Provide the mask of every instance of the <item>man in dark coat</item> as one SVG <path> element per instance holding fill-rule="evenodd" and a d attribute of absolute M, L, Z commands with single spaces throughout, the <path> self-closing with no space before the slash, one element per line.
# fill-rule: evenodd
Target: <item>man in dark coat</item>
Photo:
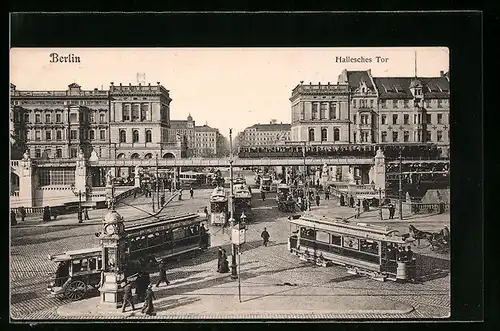
<path fill-rule="evenodd" d="M 393 219 L 394 217 L 395 212 L 395 208 L 393 204 L 391 204 L 393 203 L 389 204 L 388 209 L 389 207 L 389 219 Z"/>
<path fill-rule="evenodd" d="M 222 261 L 223 251 L 221 247 L 218 248 L 218 254 L 217 252 L 218 258 L 217 272 L 221 273 Z"/>
<path fill-rule="evenodd" d="M 221 263 L 221 267 L 220 271 L 221 273 L 225 273 L 229 272 L 229 265 L 226 253 L 226 252 L 223 248 L 222 252 Z"/>
<path fill-rule="evenodd" d="M 207 248 L 208 246 L 208 231 L 205 227 L 203 223 L 200 228 L 201 240 L 202 244 L 202 248 Z"/>
<path fill-rule="evenodd" d="M 21 221 L 24 222 L 25 220 L 26 214 L 26 210 L 22 205 L 19 209 L 19 213 L 21 217 Z"/>
<path fill-rule="evenodd" d="M 167 285 L 167 287 L 170 283 L 168 279 L 167 278 L 166 271 L 166 267 L 164 263 L 162 261 L 159 266 L 159 279 L 157 283 L 156 282 L 156 287 L 159 287 L 160 283 L 165 282 Z"/>
<path fill-rule="evenodd" d="M 135 310 L 134 303 L 133 304 L 132 286 L 130 282 L 127 282 L 123 290 L 123 299 L 122 312 L 125 312 L 126 307 L 129 305 L 131 306 L 133 312 Z"/>
<path fill-rule="evenodd" d="M 261 197 L 262 201 L 265 201 L 265 191 L 261 190 Z"/>
<path fill-rule="evenodd" d="M 190 198 L 193 199 L 194 193 L 194 191 L 192 187 L 190 187 L 190 192 L 189 190 L 190 194 Z"/>
<path fill-rule="evenodd" d="M 163 195 L 161 195 L 160 200 L 160 206 L 164 206 L 165 204 L 165 196 Z"/>
<path fill-rule="evenodd" d="M 148 285 L 149 285 L 149 281 L 146 276 L 146 272 L 140 271 L 136 281 L 136 291 L 138 302 L 143 302 L 145 299 L 146 290 Z"/>
<path fill-rule="evenodd" d="M 50 213 L 50 209 L 47 205 L 45 208 L 44 206 L 43 215 L 43 221 L 46 222 L 50 221 L 51 217 Z"/>
<path fill-rule="evenodd" d="M 269 241 L 270 236 L 269 233 L 268 233 L 266 228 L 265 227 L 262 233 L 261 232 L 261 237 L 263 240 L 264 247 L 265 245 L 266 247 Z"/>
<path fill-rule="evenodd" d="M 316 193 L 315 202 L 316 200 L 316 205 L 319 206 L 320 204 L 320 198 L 319 193 Z"/>
<path fill-rule="evenodd" d="M 349 200 L 349 206 L 352 208 L 356 207 L 355 206 L 355 201 L 353 196 L 351 196 Z"/>
<path fill-rule="evenodd" d="M 154 300 L 156 299 L 154 293 L 152 289 L 152 285 L 150 283 L 147 287 L 147 288 L 145 296 L 144 305 L 141 311 L 141 312 L 146 314 L 147 315 L 152 315 L 154 314 L 154 310 L 153 301 Z"/>
<path fill-rule="evenodd" d="M 14 210 L 11 210 L 10 215 L 11 221 L 11 225 L 17 225 L 17 223 L 16 214 Z"/>
<path fill-rule="evenodd" d="M 90 220 L 88 213 L 88 208 L 84 208 L 84 220 Z"/>
<path fill-rule="evenodd" d="M 329 200 L 330 196 L 330 193 L 328 187 L 325 191 L 325 200 Z"/>
<path fill-rule="evenodd" d="M 345 199 L 343 194 L 341 194 L 339 199 L 340 205 L 341 206 L 345 206 Z"/>

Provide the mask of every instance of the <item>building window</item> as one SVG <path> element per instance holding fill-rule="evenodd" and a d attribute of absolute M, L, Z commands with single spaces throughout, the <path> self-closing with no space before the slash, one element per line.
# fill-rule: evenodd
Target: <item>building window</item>
<path fill-rule="evenodd" d="M 327 129 L 325 128 L 324 127 L 321 131 L 321 141 L 325 142 L 326 140 L 327 142 Z"/>
<path fill-rule="evenodd" d="M 387 105 L 386 100 L 381 100 L 380 104 L 381 102 L 381 108 L 387 108 Z"/>
<path fill-rule="evenodd" d="M 149 117 L 148 111 L 149 109 L 147 104 L 142 104 L 141 107 L 141 121 L 146 121 Z"/>
<path fill-rule="evenodd" d="M 442 142 L 443 136 L 442 131 L 437 131 L 437 140 L 438 142 Z"/>
<path fill-rule="evenodd" d="M 76 158 L 78 153 L 77 148 L 71 148 L 70 151 L 70 157 L 72 158 Z"/>
<path fill-rule="evenodd" d="M 62 132 L 61 130 L 57 130 L 56 133 L 56 140 L 62 140 Z"/>
<path fill-rule="evenodd" d="M 357 116 L 355 115 L 353 115 L 353 124 L 357 124 Z"/>
<path fill-rule="evenodd" d="M 443 115 L 441 114 L 437 114 L 437 124 L 443 124 L 442 121 Z"/>
<path fill-rule="evenodd" d="M 369 116 L 365 114 L 364 114 L 360 116 L 361 118 L 360 117 L 361 121 L 361 124 L 369 124 L 368 122 Z"/>
<path fill-rule="evenodd" d="M 381 124 L 385 125 L 386 123 L 386 115 L 382 115 L 381 118 Z"/>
<path fill-rule="evenodd" d="M 399 136 L 398 138 L 398 133 L 397 131 L 393 131 L 392 134 L 392 138 L 393 142 L 398 142 L 399 138 L 398 140 Z"/>
<path fill-rule="evenodd" d="M 374 100 L 372 99 L 370 99 L 370 108 L 374 108 Z"/>
<path fill-rule="evenodd" d="M 35 140 L 41 140 L 41 132 L 39 131 L 35 131 Z"/>
<path fill-rule="evenodd" d="M 430 131 L 426 131 L 426 142 L 432 141 L 431 140 L 431 133 Z"/>
<path fill-rule="evenodd" d="M 432 118 L 431 114 L 426 114 L 426 123 L 428 124 L 432 124 Z"/>
<path fill-rule="evenodd" d="M 139 134 L 138 130 L 133 130 L 133 143 L 135 143 L 139 141 Z"/>
<path fill-rule="evenodd" d="M 75 183 L 75 173 L 74 169 L 51 169 L 43 168 L 39 170 L 39 181 L 41 186 L 54 185 L 70 185 Z"/>
<path fill-rule="evenodd" d="M 355 144 L 357 140 L 357 132 L 353 132 L 353 143 Z"/>
<path fill-rule="evenodd" d="M 95 113 L 91 111 L 89 114 L 89 121 L 90 123 L 94 123 L 95 121 Z"/>
<path fill-rule="evenodd" d="M 396 125 L 398 120 L 398 116 L 397 114 L 393 114 L 392 122 L 394 126 L 395 125 Z"/>
<path fill-rule="evenodd" d="M 317 119 L 318 111 L 318 105 L 317 103 L 313 103 L 312 106 L 312 110 L 311 119 Z"/>
<path fill-rule="evenodd" d="M 56 121 L 57 123 L 61 123 L 62 121 L 62 115 L 60 114 L 56 114 Z"/>
<path fill-rule="evenodd" d="M 426 108 L 432 108 L 431 105 L 431 100 L 426 100 L 425 103 Z"/>
<path fill-rule="evenodd" d="M 49 140 L 47 141 L 51 140 L 51 131 L 48 130 L 44 133 L 46 133 L 46 140 Z"/>
<path fill-rule="evenodd" d="M 314 141 L 315 139 L 314 129 L 310 128 L 312 129 L 309 129 L 308 134 L 309 141 Z"/>
<path fill-rule="evenodd" d="M 340 129 L 338 128 L 334 128 L 333 132 L 334 134 L 334 141 L 340 141 Z"/>
<path fill-rule="evenodd" d="M 27 123 L 31 122 L 30 121 L 30 117 L 28 113 L 24 114 L 24 121 Z"/>
<path fill-rule="evenodd" d="M 403 117 L 404 121 L 404 124 L 407 125 L 409 124 L 409 114 L 404 114 L 404 119 Z"/>
<path fill-rule="evenodd" d="M 35 117 L 35 123 L 41 123 L 41 116 L 40 114 L 36 114 Z"/>
<path fill-rule="evenodd" d="M 56 149 L 56 153 L 55 157 L 58 158 L 62 158 L 62 149 L 58 148 Z"/>
<path fill-rule="evenodd" d="M 100 140 L 105 140 L 105 130 L 100 130 Z"/>
<path fill-rule="evenodd" d="M 398 108 L 398 106 L 399 100 L 393 100 L 393 108 Z"/>
<path fill-rule="evenodd" d="M 437 108 L 442 108 L 442 100 L 438 99 L 437 102 Z"/>
<path fill-rule="evenodd" d="M 138 108 L 141 106 L 137 105 L 132 105 L 132 121 L 138 121 L 139 119 L 139 113 L 140 109 Z"/>
<path fill-rule="evenodd" d="M 45 123 L 51 123 L 51 114 L 45 114 Z"/>
<path fill-rule="evenodd" d="M 90 130 L 89 133 L 89 138 L 90 140 L 94 140 L 95 138 L 95 132 L 94 130 Z"/>
<path fill-rule="evenodd" d="M 382 143 L 383 142 L 387 142 L 387 133 L 386 131 L 382 131 L 381 134 Z"/>
<path fill-rule="evenodd" d="M 70 139 L 77 139 L 77 130 L 71 130 L 70 133 Z"/>
<path fill-rule="evenodd" d="M 409 100 L 404 100 L 403 103 L 404 108 L 409 108 Z"/>
<path fill-rule="evenodd" d="M 101 113 L 99 116 L 99 122 L 101 123 L 105 123 L 105 114 Z"/>
<path fill-rule="evenodd" d="M 354 98 L 352 102 L 353 108 L 357 108 L 356 98 L 355 100 Z"/>
<path fill-rule="evenodd" d="M 125 130 L 120 130 L 119 135 L 119 142 L 121 143 L 125 143 L 126 141 L 126 134 Z"/>
<path fill-rule="evenodd" d="M 152 141 L 152 134 L 151 130 L 146 130 L 146 143 L 151 143 Z"/>
<path fill-rule="evenodd" d="M 336 119 L 336 114 L 337 104 L 332 102 L 331 104 L 330 102 L 329 113 L 329 118 L 332 119 Z"/>
<path fill-rule="evenodd" d="M 130 121 L 130 111 L 129 107 L 124 107 L 122 115 L 122 121 Z"/>
<path fill-rule="evenodd" d="M 404 142 L 409 142 L 409 131 L 404 131 Z"/>
<path fill-rule="evenodd" d="M 320 119 L 326 119 L 327 105 L 327 103 L 321 103 L 320 106 Z"/>
<path fill-rule="evenodd" d="M 78 122 L 78 117 L 76 113 L 72 113 L 71 115 L 70 113 L 70 123 L 74 123 Z"/>
<path fill-rule="evenodd" d="M 41 156 L 41 150 L 39 149 L 35 149 L 35 158 L 40 158 Z"/>

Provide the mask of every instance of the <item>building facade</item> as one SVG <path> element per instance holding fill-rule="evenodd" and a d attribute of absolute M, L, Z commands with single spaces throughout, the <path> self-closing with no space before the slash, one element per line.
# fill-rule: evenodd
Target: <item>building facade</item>
<path fill-rule="evenodd" d="M 192 157 L 196 155 L 196 147 L 195 122 L 190 114 L 189 115 L 186 120 L 171 120 L 170 123 L 169 139 L 172 140 L 176 139 L 177 135 L 180 135 L 182 139 L 186 146 L 186 157 Z"/>
<path fill-rule="evenodd" d="M 236 145 L 241 146 L 248 147 L 269 146 L 279 144 L 291 140 L 291 125 L 289 124 L 277 123 L 274 119 L 268 124 L 262 124 L 258 123 L 246 128 L 236 136 Z"/>
<path fill-rule="evenodd" d="M 224 137 L 220 133 L 218 129 L 209 126 L 206 124 L 202 126 L 195 126 L 195 157 L 211 157 L 222 156 L 223 152 L 223 143 Z"/>
<path fill-rule="evenodd" d="M 291 99 L 291 140 L 296 141 L 320 143 L 348 143 L 350 134 L 349 90 L 347 84 L 342 84 L 332 85 L 329 83 L 325 85 L 320 84 L 316 85 L 311 84 L 305 86 L 302 82 L 293 89 Z"/>
<path fill-rule="evenodd" d="M 19 91 L 14 84 L 10 85 L 11 109 L 11 119 L 13 123 L 15 136 L 19 138 L 19 144 L 30 153 L 31 157 L 38 158 L 72 159 L 77 157 L 81 149 L 87 158 L 93 151 L 100 158 L 150 158 L 155 156 L 162 157 L 182 157 L 183 145 L 176 140 L 169 139 L 170 121 L 170 93 L 159 83 L 157 85 L 115 86 L 112 82 L 109 90 L 82 90 L 78 84 L 72 82 L 65 91 Z"/>

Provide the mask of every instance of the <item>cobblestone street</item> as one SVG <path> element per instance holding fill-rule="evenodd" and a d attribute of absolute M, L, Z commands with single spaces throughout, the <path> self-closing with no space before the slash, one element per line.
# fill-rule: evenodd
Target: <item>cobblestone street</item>
<path fill-rule="evenodd" d="M 70 250 L 98 246 L 98 241 L 93 234 L 100 229 L 100 219 L 105 211 L 92 211 L 90 224 L 56 225 L 48 227 L 27 226 L 11 228 L 11 316 L 15 319 L 46 319 L 157 318 L 162 319 L 279 318 L 414 318 L 447 317 L 450 312 L 450 296 L 449 255 L 432 252 L 424 241 L 414 249 L 427 276 L 422 282 L 411 284 L 401 284 L 390 282 L 380 282 L 363 277 L 348 274 L 344 267 L 336 266 L 324 268 L 302 261 L 287 250 L 287 240 L 290 230 L 286 214 L 277 210 L 274 194 L 269 194 L 265 202 L 258 199 L 258 191 L 253 188 L 255 221 L 249 224 L 246 243 L 242 247 L 240 271 L 242 302 L 238 301 L 238 282 L 230 279 L 229 274 L 216 273 L 217 246 L 223 246 L 230 255 L 231 251 L 229 229 L 209 226 L 213 246 L 202 255 L 170 265 L 167 275 L 172 284 L 154 289 L 157 299 L 155 303 L 156 316 L 148 317 L 136 312 L 123 314 L 116 312 L 93 313 L 98 297 L 89 298 L 76 302 L 70 302 L 51 297 L 46 289 L 49 279 L 48 274 L 54 271 L 56 265 L 47 259 L 47 255 Z M 201 211 L 207 204 L 211 190 L 195 190 L 194 199 L 190 199 L 188 194 L 183 195 L 184 201 L 174 200 L 162 211 L 163 215 Z M 428 217 L 427 219 L 393 220 L 382 222 L 406 234 L 409 222 L 426 230 L 440 229 L 446 223 L 446 219 Z M 148 215 L 129 205 L 149 211 L 151 199 L 142 197 L 128 199 L 117 209 L 125 218 L 125 225 L 131 219 Z M 353 209 L 338 206 L 338 200 L 322 201 L 320 207 L 313 207 L 311 212 L 327 214 L 353 214 Z M 265 226 L 270 234 L 270 244 L 267 248 L 262 245 L 260 234 Z M 364 215 L 359 221 L 378 223 L 376 211 Z M 248 177 L 247 182 L 253 183 L 253 178 Z"/>

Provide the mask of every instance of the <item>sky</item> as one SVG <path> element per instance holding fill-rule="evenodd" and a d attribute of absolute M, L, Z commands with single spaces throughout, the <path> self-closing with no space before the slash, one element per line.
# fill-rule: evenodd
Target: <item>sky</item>
<path fill-rule="evenodd" d="M 439 76 L 440 71 L 449 71 L 449 49 L 442 47 L 423 48 L 419 47 L 398 48 L 104 48 L 63 48 L 12 48 L 10 52 L 10 80 L 18 90 L 66 90 L 69 84 L 76 82 L 85 90 L 100 89 L 109 89 L 110 82 L 137 85 L 137 73 L 145 74 L 145 83 L 155 84 L 159 82 L 169 90 L 172 100 L 170 118 L 176 120 L 184 120 L 190 113 L 198 125 L 208 125 L 219 129 L 222 134 L 227 137 L 232 127 L 234 136 L 245 128 L 257 123 L 269 123 L 271 119 L 290 124 L 291 109 L 289 99 L 293 88 L 302 81 L 306 84 L 330 83 L 335 84 L 342 70 L 371 70 L 373 76 L 413 76 L 415 71 L 415 53 L 417 61 L 417 74 L 422 77 Z M 80 58 L 80 63 L 50 63 L 51 52 L 64 56 L 72 54 Z M 371 58 L 372 63 L 338 63 L 336 57 Z M 384 62 L 377 62 L 377 56 L 388 59 Z"/>

